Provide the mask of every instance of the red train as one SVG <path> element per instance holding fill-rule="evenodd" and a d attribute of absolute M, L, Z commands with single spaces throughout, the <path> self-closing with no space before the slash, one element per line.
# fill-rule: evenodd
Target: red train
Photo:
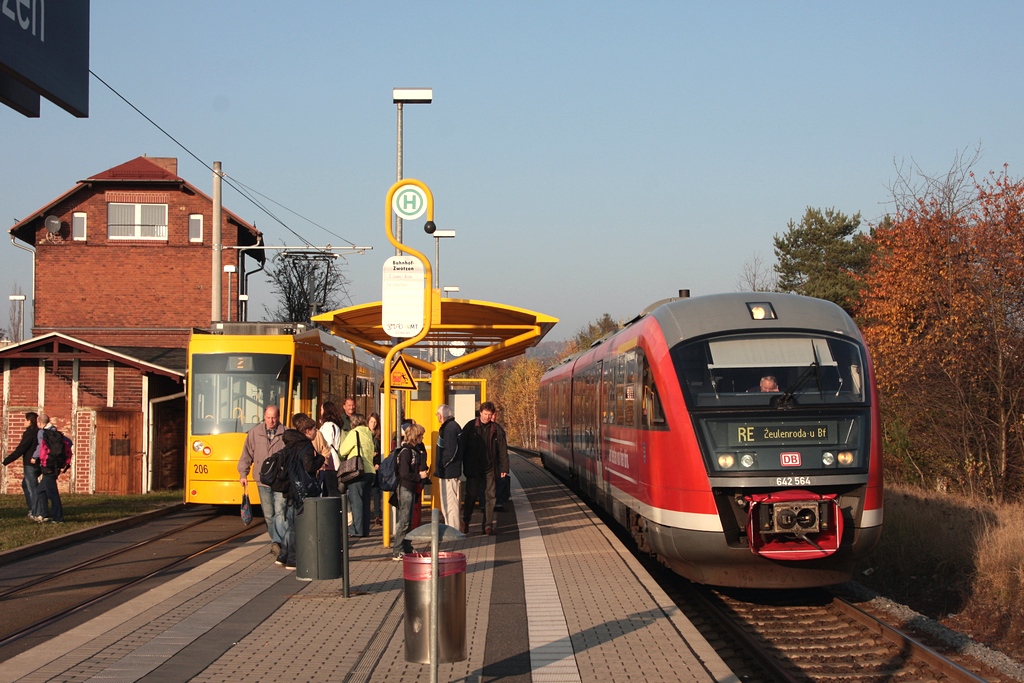
<path fill-rule="evenodd" d="M 856 324 L 840 307 L 820 299 L 772 293 L 738 293 L 658 301 L 621 329 L 550 369 L 541 379 L 538 406 L 538 443 L 546 467 L 560 473 L 581 493 L 611 513 L 638 542 L 681 575 L 698 582 L 722 586 L 784 588 L 830 585 L 850 579 L 855 562 L 872 550 L 881 535 L 883 511 L 881 427 L 871 358 Z"/>

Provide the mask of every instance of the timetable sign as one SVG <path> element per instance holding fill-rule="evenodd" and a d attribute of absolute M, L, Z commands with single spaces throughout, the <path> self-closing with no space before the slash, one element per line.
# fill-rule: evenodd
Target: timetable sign
<path fill-rule="evenodd" d="M 384 331 L 391 337 L 406 338 L 414 337 L 422 331 L 424 326 L 425 284 L 425 267 L 421 260 L 412 256 L 405 255 L 388 258 L 383 268 L 382 307 L 382 323 Z"/>

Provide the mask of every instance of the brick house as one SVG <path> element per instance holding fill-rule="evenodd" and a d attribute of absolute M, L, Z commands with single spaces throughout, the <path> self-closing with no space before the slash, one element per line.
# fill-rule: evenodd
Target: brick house
<path fill-rule="evenodd" d="M 8 232 L 33 252 L 33 338 L 0 349 L 4 377 L 0 441 L 6 454 L 16 446 L 25 427 L 24 412 L 47 412 L 75 443 L 75 465 L 70 475 L 59 478 L 62 491 L 126 493 L 183 486 L 185 430 L 184 383 L 187 345 L 192 329 L 210 327 L 212 304 L 212 198 L 177 175 L 177 159 L 140 157 L 81 181 L 65 193 L 14 225 Z M 257 228 L 227 210 L 222 211 L 222 264 L 237 266 L 239 274 L 228 293 L 226 281 L 220 278 L 222 318 L 237 320 L 237 297 L 247 255 L 263 263 L 263 251 L 243 248 L 263 244 Z M 0 474 L 0 492 L 20 493 L 21 466 L 19 461 Z"/>

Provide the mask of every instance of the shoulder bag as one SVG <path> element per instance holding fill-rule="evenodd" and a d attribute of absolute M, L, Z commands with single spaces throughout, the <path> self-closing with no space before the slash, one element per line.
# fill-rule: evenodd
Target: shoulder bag
<path fill-rule="evenodd" d="M 347 485 L 353 483 L 362 477 L 364 471 L 363 460 L 361 454 L 361 449 L 358 432 L 356 432 L 357 447 L 355 456 L 351 456 L 341 461 L 338 470 L 338 478 L 340 483 Z"/>

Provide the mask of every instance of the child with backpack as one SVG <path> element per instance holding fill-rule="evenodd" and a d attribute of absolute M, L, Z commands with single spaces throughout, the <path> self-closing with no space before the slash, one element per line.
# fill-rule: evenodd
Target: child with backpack
<path fill-rule="evenodd" d="M 397 484 L 392 495 L 392 501 L 397 507 L 397 519 L 395 536 L 392 543 L 392 559 L 401 560 L 404 554 L 412 551 L 411 543 L 405 537 L 413 529 L 413 510 L 418 501 L 423 479 L 428 477 L 426 462 L 419 448 L 422 444 L 425 431 L 421 425 L 411 424 L 403 430 L 403 442 L 395 457 L 396 462 Z M 383 490 L 386 484 L 382 477 L 381 487 Z M 381 471 L 385 470 L 383 462 Z"/>
<path fill-rule="evenodd" d="M 61 472 L 68 467 L 70 452 L 70 441 L 59 432 L 47 414 L 41 413 L 38 417 L 38 423 L 41 427 L 37 436 L 37 446 L 33 457 L 40 463 L 42 476 L 38 485 L 33 520 L 39 523 L 60 523 L 64 522 L 62 505 L 57 485 L 57 479 Z"/>

